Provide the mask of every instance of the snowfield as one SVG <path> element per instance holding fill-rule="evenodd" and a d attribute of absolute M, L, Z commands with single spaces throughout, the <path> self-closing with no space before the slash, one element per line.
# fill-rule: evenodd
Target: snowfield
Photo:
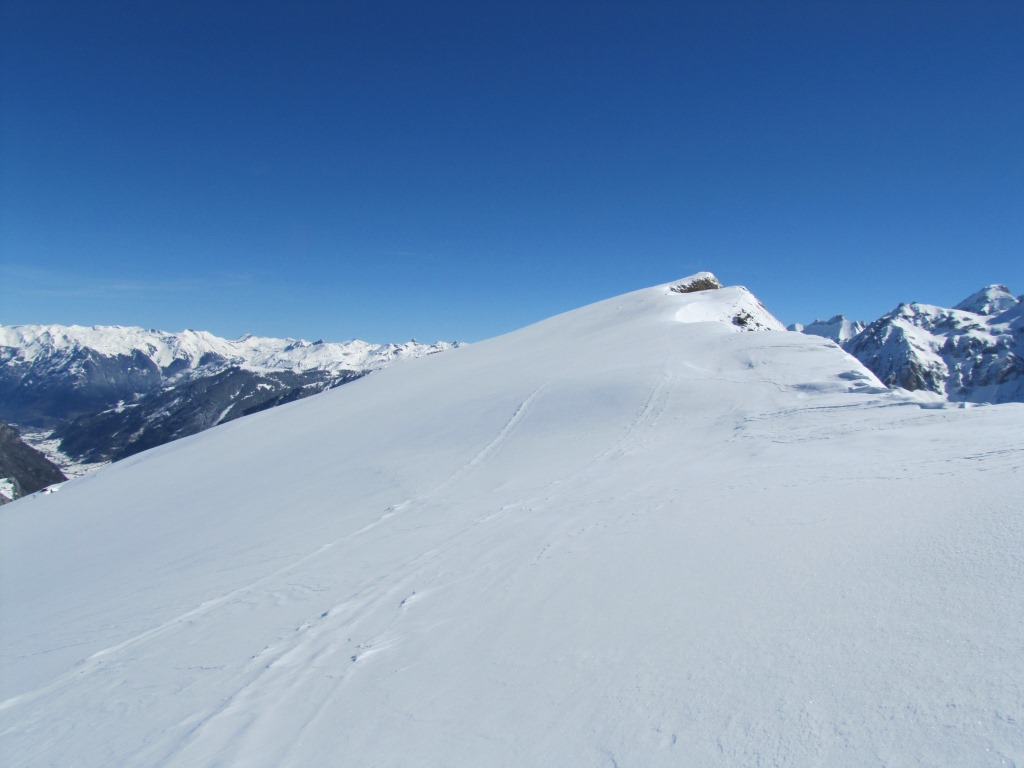
<path fill-rule="evenodd" d="M 396 365 L 328 393 L 264 412 L 143 453 L 1 509 L 0 757 L 5 766 L 1020 766 L 1024 757 L 1024 404 L 960 407 L 888 392 L 861 364 L 824 338 L 776 330 L 778 323 L 743 287 L 680 295 L 665 285 L 600 302 L 492 340 Z"/>

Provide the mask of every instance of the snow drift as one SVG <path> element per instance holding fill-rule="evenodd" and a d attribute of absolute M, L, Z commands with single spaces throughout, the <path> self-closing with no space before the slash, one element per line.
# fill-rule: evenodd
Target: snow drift
<path fill-rule="evenodd" d="M 0 509 L 3 623 L 0 740 L 5 765 L 481 766 L 564 765 L 1008 765 L 1024 758 L 1024 632 L 1022 624 L 1024 406 L 934 407 L 886 390 L 862 365 L 825 339 L 777 330 L 778 322 L 742 287 L 678 294 L 676 282 L 591 305 L 486 342 L 390 367 L 367 379 L 160 447 L 65 484 L 60 493 L 23 499 Z"/>

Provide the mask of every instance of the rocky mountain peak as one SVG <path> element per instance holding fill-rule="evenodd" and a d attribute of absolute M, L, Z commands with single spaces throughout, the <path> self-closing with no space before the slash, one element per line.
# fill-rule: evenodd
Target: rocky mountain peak
<path fill-rule="evenodd" d="M 838 341 L 843 349 L 858 359 L 889 387 L 934 393 L 948 400 L 984 403 L 1024 402 L 1024 327 L 1020 314 L 1023 304 L 1002 284 L 982 288 L 952 309 L 921 303 L 902 303 L 850 338 Z M 826 336 L 825 329 L 808 326 L 798 330 Z"/>

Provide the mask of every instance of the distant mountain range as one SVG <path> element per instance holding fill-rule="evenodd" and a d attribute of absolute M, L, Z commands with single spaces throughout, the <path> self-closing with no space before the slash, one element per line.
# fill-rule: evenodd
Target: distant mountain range
<path fill-rule="evenodd" d="M 400 360 L 446 351 L 459 344 L 443 342 L 376 345 L 357 340 L 339 343 L 245 336 L 235 341 L 192 330 L 177 333 L 118 326 L 0 325 L 0 416 L 36 436 L 49 436 L 68 463 L 95 463 L 121 459 L 141 451 L 266 408 L 306 397 L 345 383 Z"/>
<path fill-rule="evenodd" d="M 790 325 L 789 329 L 832 339 L 869 369 L 888 387 L 930 392 L 950 401 L 982 403 L 1024 402 L 1024 297 L 1015 297 L 1005 285 L 990 285 L 978 291 L 952 308 L 916 303 L 902 304 L 868 325 L 838 315 L 826 321 L 819 320 L 809 325 Z"/>

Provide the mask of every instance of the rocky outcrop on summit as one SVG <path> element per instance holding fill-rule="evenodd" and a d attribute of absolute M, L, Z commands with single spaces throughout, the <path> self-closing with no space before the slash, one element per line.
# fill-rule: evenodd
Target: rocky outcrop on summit
<path fill-rule="evenodd" d="M 709 272 L 701 272 L 682 280 L 669 286 L 669 290 L 676 293 L 689 293 L 721 289 L 723 286 L 716 276 Z"/>
<path fill-rule="evenodd" d="M 716 322 L 726 324 L 735 330 L 744 331 L 784 331 L 784 327 L 750 291 L 742 286 L 724 287 L 711 272 L 702 272 L 661 287 L 671 294 L 685 294 L 688 299 L 675 314 L 675 320 L 686 323 L 701 322 Z"/>
<path fill-rule="evenodd" d="M 1024 304 L 1021 297 L 1014 297 L 1004 285 L 991 285 L 975 293 L 951 309 L 919 303 L 903 304 L 872 323 L 848 340 L 838 340 L 843 349 L 858 359 L 888 387 L 936 393 L 951 401 L 986 403 L 1024 402 Z"/>
<path fill-rule="evenodd" d="M 0 505 L 38 491 L 67 479 L 58 467 L 37 451 L 23 442 L 17 430 L 0 419 Z"/>

